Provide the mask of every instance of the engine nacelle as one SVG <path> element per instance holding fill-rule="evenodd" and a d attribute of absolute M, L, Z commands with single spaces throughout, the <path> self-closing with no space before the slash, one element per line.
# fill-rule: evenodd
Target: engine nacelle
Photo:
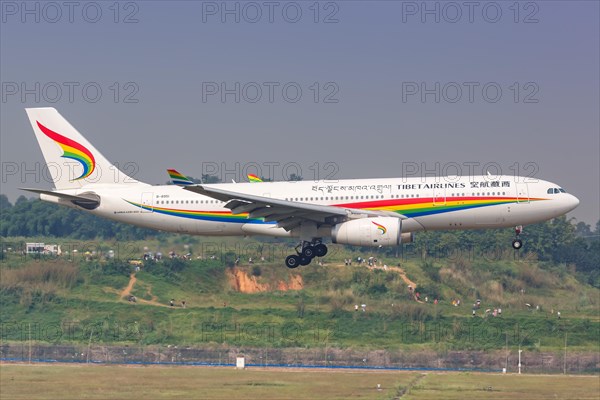
<path fill-rule="evenodd" d="M 399 243 L 413 242 L 413 233 L 407 233 L 403 234 L 401 230 L 402 219 L 391 217 L 377 217 L 373 218 L 365 218 L 348 221 L 336 225 L 332 228 L 331 235 L 333 243 L 346 244 L 360 246 L 369 246 L 374 247 L 399 245 Z"/>

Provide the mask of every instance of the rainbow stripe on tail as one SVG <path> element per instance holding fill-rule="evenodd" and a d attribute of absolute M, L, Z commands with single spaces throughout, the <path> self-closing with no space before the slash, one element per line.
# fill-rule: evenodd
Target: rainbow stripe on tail
<path fill-rule="evenodd" d="M 173 184 L 181 186 L 193 185 L 195 183 L 192 181 L 186 176 L 174 169 L 168 169 L 167 171 L 170 177 Z"/>
<path fill-rule="evenodd" d="M 247 175 L 249 182 L 253 183 L 262 182 L 264 181 L 256 175 L 252 174 L 249 174 Z"/>
<path fill-rule="evenodd" d="M 79 143 L 60 134 L 50 129 L 43 125 L 38 121 L 36 121 L 37 125 L 42 132 L 51 139 L 55 141 L 61 148 L 64 154 L 60 157 L 71 159 L 80 162 L 83 168 L 83 171 L 81 175 L 71 180 L 78 180 L 86 178 L 91 175 L 95 169 L 96 163 L 94 156 L 87 148 Z"/>

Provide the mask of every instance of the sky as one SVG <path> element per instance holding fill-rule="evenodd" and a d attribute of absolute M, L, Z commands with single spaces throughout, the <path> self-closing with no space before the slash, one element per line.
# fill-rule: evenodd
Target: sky
<path fill-rule="evenodd" d="M 25 2 L 1 1 L 0 78 L 2 85 L 0 117 L 1 192 L 13 201 L 22 193 L 18 187 L 51 187 L 37 143 L 23 109 L 27 107 L 55 107 L 107 157 L 143 181 L 159 184 L 169 180 L 165 170 L 173 167 L 190 176 L 211 173 L 226 181 L 243 180 L 246 172 L 280 180 L 295 172 L 305 179 L 391 177 L 450 173 L 479 174 L 501 170 L 505 175 L 527 175 L 557 183 L 579 198 L 582 204 L 567 216 L 593 225 L 600 217 L 600 27 L 600 10 L 598 1 L 458 2 L 364 1 L 233 1 Z"/>

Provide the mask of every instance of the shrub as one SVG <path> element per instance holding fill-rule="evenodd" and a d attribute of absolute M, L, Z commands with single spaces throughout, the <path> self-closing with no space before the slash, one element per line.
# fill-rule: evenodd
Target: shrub
<path fill-rule="evenodd" d="M 113 260 L 101 265 L 101 269 L 105 275 L 123 275 L 128 276 L 132 270 L 132 266 L 128 262 L 124 261 L 117 260 Z"/>
<path fill-rule="evenodd" d="M 368 287 L 367 292 L 369 295 L 374 296 L 379 296 L 385 294 L 388 290 L 385 284 L 381 283 L 379 284 L 373 284 Z"/>
<path fill-rule="evenodd" d="M 16 286 L 24 287 L 30 285 L 47 283 L 67 288 L 74 286 L 78 279 L 79 271 L 79 267 L 68 264 L 45 264 L 34 263 L 18 269 L 2 269 L 0 272 L 0 287 L 5 288 Z"/>
<path fill-rule="evenodd" d="M 422 266 L 422 270 L 426 273 L 429 278 L 435 282 L 440 282 L 440 269 L 429 262 L 425 262 Z"/>

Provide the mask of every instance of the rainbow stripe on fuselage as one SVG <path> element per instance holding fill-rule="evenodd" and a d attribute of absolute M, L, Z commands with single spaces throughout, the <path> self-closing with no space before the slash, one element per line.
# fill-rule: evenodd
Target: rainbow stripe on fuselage
<path fill-rule="evenodd" d="M 333 206 L 357 209 L 363 209 L 381 211 L 392 211 L 410 218 L 472 209 L 513 203 L 517 203 L 519 199 L 515 197 L 498 196 L 480 197 L 447 197 L 444 204 L 435 204 L 433 198 L 421 198 L 393 199 L 337 204 Z M 248 213 L 233 215 L 229 210 L 217 211 L 180 209 L 150 206 L 126 200 L 130 204 L 145 210 L 165 215 L 207 221 L 234 223 L 272 224 L 276 222 L 266 222 L 261 218 L 248 218 Z M 541 198 L 532 198 L 528 201 L 548 200 Z"/>
<path fill-rule="evenodd" d="M 520 200 L 515 197 L 498 196 L 478 197 L 465 196 L 463 197 L 446 197 L 446 201 L 441 204 L 435 203 L 432 197 L 425 198 L 392 199 L 350 203 L 349 204 L 337 205 L 349 208 L 385 211 L 392 211 L 406 216 L 410 218 L 477 208 L 505 204 L 515 203 Z M 533 198 L 528 201 L 536 201 L 545 199 L 535 199 Z"/>
<path fill-rule="evenodd" d="M 144 210 L 170 216 L 206 221 L 234 223 L 254 223 L 261 224 L 263 223 L 274 224 L 274 222 L 265 222 L 262 218 L 258 219 L 258 218 L 253 219 L 249 218 L 247 213 L 233 215 L 230 211 L 207 211 L 184 209 L 167 208 L 163 207 L 150 206 L 126 200 L 130 204 L 140 208 Z"/>

